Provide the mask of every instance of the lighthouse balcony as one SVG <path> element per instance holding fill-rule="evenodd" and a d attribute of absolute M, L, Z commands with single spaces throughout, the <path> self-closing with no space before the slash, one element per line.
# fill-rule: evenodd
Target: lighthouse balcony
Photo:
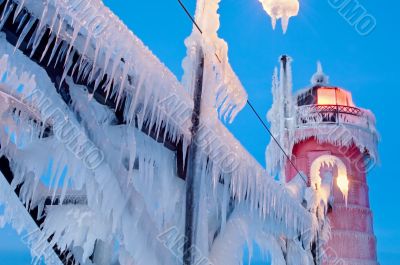
<path fill-rule="evenodd" d="M 297 119 L 296 123 L 298 128 L 307 127 L 312 127 L 320 125 L 326 125 L 330 124 L 335 125 L 344 125 L 355 126 L 367 130 L 371 132 L 375 132 L 375 118 L 373 114 L 368 110 L 363 109 L 351 106 L 343 105 L 319 105 L 308 105 L 298 106 L 297 111 Z"/>

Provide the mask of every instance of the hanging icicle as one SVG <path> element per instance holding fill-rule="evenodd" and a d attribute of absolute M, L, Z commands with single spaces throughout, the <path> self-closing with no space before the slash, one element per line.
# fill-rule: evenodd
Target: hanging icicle
<path fill-rule="evenodd" d="M 300 5 L 298 0 L 259 0 L 262 4 L 264 9 L 268 14 L 271 18 L 272 24 L 273 29 L 275 29 L 277 20 L 281 18 L 283 32 L 286 33 L 287 29 L 288 29 L 289 19 L 294 16 L 297 16 L 299 9 Z"/>

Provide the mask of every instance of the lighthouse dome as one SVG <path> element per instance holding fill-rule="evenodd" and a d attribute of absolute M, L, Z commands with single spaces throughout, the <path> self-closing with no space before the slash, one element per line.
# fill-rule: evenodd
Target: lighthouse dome
<path fill-rule="evenodd" d="M 317 62 L 317 69 L 316 73 L 312 76 L 311 81 L 312 86 L 306 89 L 299 92 L 297 98 L 297 102 L 298 106 L 311 105 L 328 105 L 355 107 L 353 102 L 351 93 L 342 88 L 337 87 L 329 85 L 329 78 L 323 71 L 322 66 L 320 62 Z"/>

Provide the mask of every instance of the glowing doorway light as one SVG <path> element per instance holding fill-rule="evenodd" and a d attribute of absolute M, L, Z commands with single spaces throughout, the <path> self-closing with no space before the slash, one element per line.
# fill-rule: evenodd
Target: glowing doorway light
<path fill-rule="evenodd" d="M 297 16 L 297 15 L 299 11 L 299 4 L 298 0 L 259 0 L 262 4 L 264 9 L 268 14 L 271 17 L 273 30 L 276 26 L 276 20 L 281 19 L 282 28 L 284 33 L 286 33 L 288 26 L 290 17 Z"/>
<path fill-rule="evenodd" d="M 346 205 L 347 205 L 348 196 L 349 190 L 349 182 L 347 174 L 339 174 L 337 178 L 337 185 L 342 193 L 345 199 Z"/>
<path fill-rule="evenodd" d="M 337 174 L 336 183 L 344 198 L 347 207 L 348 200 L 349 188 L 349 183 L 346 165 L 344 164 L 342 160 L 335 156 L 331 155 L 322 155 L 313 161 L 310 170 L 311 183 L 313 187 L 317 187 L 318 190 L 321 185 L 322 179 L 320 174 L 320 170 L 322 166 L 327 165 L 332 166 L 337 166 Z"/>

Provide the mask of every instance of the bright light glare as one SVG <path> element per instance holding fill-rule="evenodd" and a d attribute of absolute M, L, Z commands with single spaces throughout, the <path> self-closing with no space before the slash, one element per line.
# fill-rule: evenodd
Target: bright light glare
<path fill-rule="evenodd" d="M 284 33 L 286 33 L 288 26 L 290 17 L 297 16 L 297 15 L 299 11 L 299 5 L 300 7 L 298 0 L 259 0 L 262 4 L 264 9 L 272 19 L 272 25 L 275 30 L 276 25 L 276 21 L 281 18 L 282 28 Z"/>
<path fill-rule="evenodd" d="M 349 181 L 347 175 L 342 174 L 337 177 L 337 184 L 345 199 L 347 205 L 347 201 L 349 190 Z"/>

